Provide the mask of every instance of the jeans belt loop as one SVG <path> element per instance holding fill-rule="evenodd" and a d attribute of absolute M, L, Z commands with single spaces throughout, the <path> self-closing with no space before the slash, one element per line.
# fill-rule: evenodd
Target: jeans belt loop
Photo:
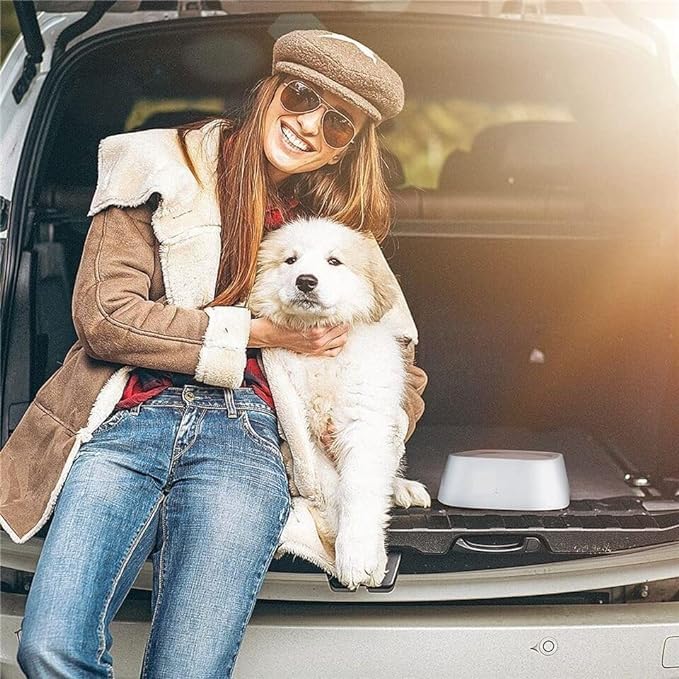
<path fill-rule="evenodd" d="M 232 389 L 228 389 L 224 388 L 224 395 L 227 412 L 227 416 L 230 418 L 237 418 L 237 411 L 234 398 L 233 391 Z"/>

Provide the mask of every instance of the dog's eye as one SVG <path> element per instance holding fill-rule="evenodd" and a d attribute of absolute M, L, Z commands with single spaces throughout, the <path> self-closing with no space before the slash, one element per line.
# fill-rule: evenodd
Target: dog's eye
<path fill-rule="evenodd" d="M 297 260 L 298 259 L 294 256 L 291 256 L 285 260 L 285 263 L 290 265 L 294 264 Z"/>
<path fill-rule="evenodd" d="M 337 259 L 338 258 L 332 257 L 327 260 L 327 261 L 330 265 L 334 266 L 338 266 L 342 264 L 342 262 Z"/>

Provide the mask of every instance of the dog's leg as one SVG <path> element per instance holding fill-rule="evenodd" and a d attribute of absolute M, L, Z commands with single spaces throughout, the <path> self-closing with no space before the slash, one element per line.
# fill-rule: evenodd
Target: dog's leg
<path fill-rule="evenodd" d="M 342 431 L 340 445 L 338 503 L 339 526 L 335 548 L 338 579 L 350 589 L 356 589 L 359 585 L 378 586 L 384 578 L 387 560 L 385 545 L 385 532 L 388 521 L 393 479 L 396 467 L 388 425 L 380 426 L 372 421 L 368 427 L 365 423 L 354 422 Z"/>

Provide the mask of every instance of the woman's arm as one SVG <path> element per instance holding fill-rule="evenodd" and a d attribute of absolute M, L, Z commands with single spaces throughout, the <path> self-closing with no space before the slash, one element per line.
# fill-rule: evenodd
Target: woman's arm
<path fill-rule="evenodd" d="M 156 264 L 156 243 L 150 223 L 151 209 L 110 207 L 94 215 L 86 240 L 74 287 L 72 313 L 76 333 L 86 352 L 96 359 L 122 364 L 194 375 L 199 380 L 215 386 L 236 387 L 242 382 L 250 324 L 250 311 L 242 306 L 215 307 L 204 310 L 185 308 L 149 300 L 150 287 Z"/>

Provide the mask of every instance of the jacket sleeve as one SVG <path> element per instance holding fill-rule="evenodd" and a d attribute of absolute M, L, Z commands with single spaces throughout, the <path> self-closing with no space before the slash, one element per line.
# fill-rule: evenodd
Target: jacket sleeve
<path fill-rule="evenodd" d="M 86 352 L 94 358 L 115 363 L 190 374 L 200 381 L 215 386 L 234 388 L 242 383 L 250 325 L 250 313 L 247 308 L 236 306 L 211 307 L 204 310 L 186 308 L 149 300 L 149 293 L 156 262 L 155 250 L 157 246 L 150 223 L 149 209 L 108 207 L 94 216 L 87 236 L 74 286 L 72 313 L 76 333 Z"/>

